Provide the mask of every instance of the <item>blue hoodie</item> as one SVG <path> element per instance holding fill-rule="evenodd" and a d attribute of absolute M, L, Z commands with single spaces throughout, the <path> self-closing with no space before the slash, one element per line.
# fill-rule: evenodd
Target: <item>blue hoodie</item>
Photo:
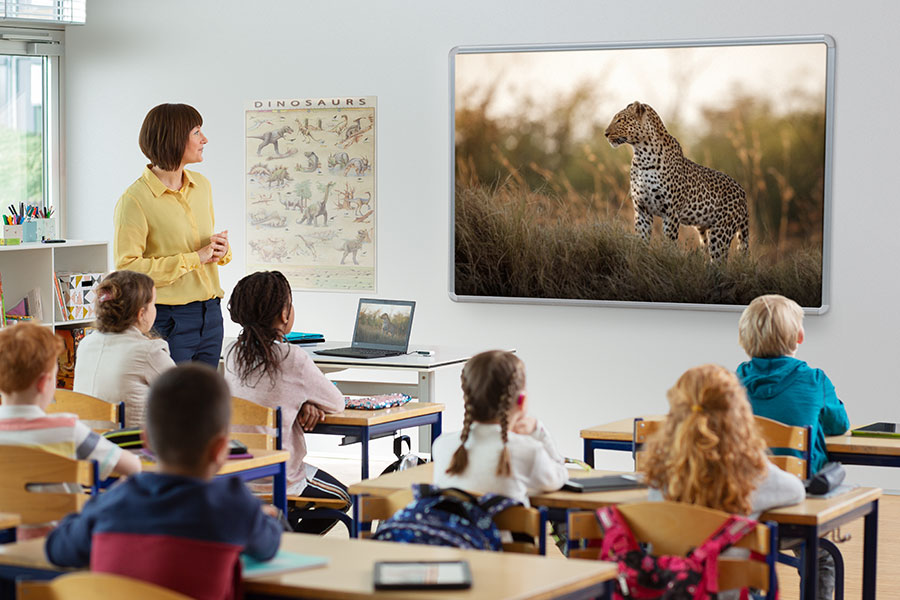
<path fill-rule="evenodd" d="M 738 367 L 737 374 L 746 388 L 754 414 L 794 426 L 812 426 L 811 473 L 817 472 L 827 462 L 825 436 L 844 434 L 849 427 L 849 422 L 843 403 L 836 395 L 834 386 L 822 370 L 810 368 L 805 362 L 789 356 L 772 358 L 753 358 Z"/>

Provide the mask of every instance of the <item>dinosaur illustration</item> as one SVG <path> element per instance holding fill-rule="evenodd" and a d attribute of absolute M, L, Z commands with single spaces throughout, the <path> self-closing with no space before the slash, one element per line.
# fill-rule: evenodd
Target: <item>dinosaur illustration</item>
<path fill-rule="evenodd" d="M 358 265 L 357 254 L 362 247 L 363 243 L 367 242 L 371 242 L 371 238 L 367 229 L 360 229 L 357 233 L 357 238 L 350 240 L 345 240 L 341 248 L 343 255 L 340 263 L 343 264 L 348 255 L 352 254 L 353 264 Z"/>
<path fill-rule="evenodd" d="M 362 176 L 366 174 L 370 168 L 368 160 L 365 156 L 360 158 L 353 158 L 347 163 L 344 169 L 344 176 L 349 176 L 351 171 L 355 171 L 355 176 Z"/>
<path fill-rule="evenodd" d="M 320 165 L 319 159 L 315 152 L 309 151 L 310 152 L 303 152 L 307 159 L 307 166 L 303 167 L 298 164 L 295 166 L 295 170 L 302 172 L 315 172 L 319 169 Z"/>
<path fill-rule="evenodd" d="M 325 187 L 324 195 L 321 202 L 309 205 L 306 209 L 303 218 L 298 222 L 302 224 L 306 223 L 311 225 L 318 226 L 318 216 L 323 216 L 323 227 L 328 225 L 327 201 L 331 189 L 335 184 L 335 182 L 329 182 Z"/>
<path fill-rule="evenodd" d="M 335 175 L 342 174 L 345 168 L 350 161 L 348 154 L 345 152 L 338 152 L 333 154 L 329 155 L 327 162 L 329 171 Z"/>
<path fill-rule="evenodd" d="M 317 140 L 312 134 L 308 123 L 308 119 L 305 119 L 303 124 L 298 119 L 294 119 L 296 124 L 298 133 L 303 136 L 305 142 L 308 143 L 311 141 L 320 142 L 320 140 Z"/>
<path fill-rule="evenodd" d="M 288 182 L 293 180 L 287 168 L 282 166 L 279 166 L 272 171 L 267 180 L 268 186 L 270 189 L 274 183 L 278 187 L 284 187 Z"/>
<path fill-rule="evenodd" d="M 272 144 L 276 155 L 280 154 L 278 147 L 278 141 L 287 135 L 293 133 L 293 129 L 289 126 L 285 125 L 279 129 L 274 129 L 266 132 L 260 135 L 248 135 L 247 137 L 259 139 L 262 140 L 257 150 L 257 155 L 261 156 L 262 149 L 268 145 Z"/>
<path fill-rule="evenodd" d="M 358 217 L 353 221 L 355 222 L 362 223 L 367 222 L 367 220 L 374 212 L 374 210 L 369 210 L 368 212 Z"/>

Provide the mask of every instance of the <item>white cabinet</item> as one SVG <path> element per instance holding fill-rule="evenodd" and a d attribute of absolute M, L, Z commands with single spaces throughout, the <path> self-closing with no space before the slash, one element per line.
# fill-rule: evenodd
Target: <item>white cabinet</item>
<path fill-rule="evenodd" d="M 0 277 L 2 277 L 3 297 L 6 311 L 13 306 L 34 288 L 40 288 L 43 322 L 51 326 L 69 325 L 90 322 L 94 319 L 66 321 L 59 310 L 55 288 L 55 273 L 64 271 L 75 272 L 93 272 L 106 273 L 108 269 L 108 242 L 93 242 L 70 240 L 59 244 L 28 243 L 12 246 L 0 246 Z"/>

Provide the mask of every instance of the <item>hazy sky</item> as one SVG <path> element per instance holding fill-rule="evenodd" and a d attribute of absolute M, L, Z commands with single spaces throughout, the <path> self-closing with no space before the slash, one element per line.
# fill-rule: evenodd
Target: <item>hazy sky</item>
<path fill-rule="evenodd" d="M 488 114 L 493 117 L 519 113 L 524 98 L 531 97 L 534 102 L 531 117 L 535 118 L 582 82 L 588 82 L 597 94 L 592 114 L 578 115 L 585 125 L 584 132 L 594 121 L 605 127 L 615 113 L 636 99 L 653 106 L 665 122 L 677 119 L 688 126 L 697 122 L 702 108 L 720 103 L 728 105 L 737 88 L 773 100 L 777 111 L 808 107 L 810 95 L 824 111 L 826 67 L 826 48 L 825 43 L 742 46 L 564 51 L 512 52 L 457 55 L 455 76 L 457 109 L 467 100 L 478 102 L 492 83 L 499 83 Z"/>

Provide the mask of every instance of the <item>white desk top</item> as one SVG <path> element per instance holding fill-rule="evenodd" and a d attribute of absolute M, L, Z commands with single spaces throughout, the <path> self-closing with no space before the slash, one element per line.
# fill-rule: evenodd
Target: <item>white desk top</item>
<path fill-rule="evenodd" d="M 351 346 L 350 342 L 334 341 L 327 342 L 316 344 L 303 344 L 299 346 L 307 351 L 316 364 L 322 366 L 334 366 L 364 368 L 381 368 L 404 369 L 419 371 L 434 369 L 446 366 L 463 363 L 482 350 L 467 348 L 443 346 L 433 346 L 411 345 L 409 350 L 412 354 L 381 358 L 365 359 L 317 355 L 314 350 L 337 348 Z M 434 356 L 423 356 L 413 353 L 417 350 L 434 350 Z"/>

